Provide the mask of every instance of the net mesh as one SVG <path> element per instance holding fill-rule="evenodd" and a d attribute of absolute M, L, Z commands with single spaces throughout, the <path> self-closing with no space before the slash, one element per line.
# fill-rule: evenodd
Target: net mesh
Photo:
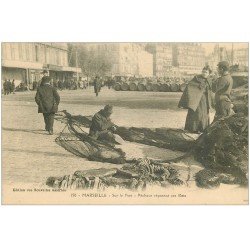
<path fill-rule="evenodd" d="M 66 126 L 60 134 L 56 139 L 56 143 L 68 151 L 79 157 L 87 158 L 89 160 L 96 161 L 100 161 L 114 163 L 119 164 L 125 162 L 125 153 L 120 149 L 114 148 L 112 144 L 110 144 L 100 141 L 94 139 L 88 136 L 88 134 L 82 130 L 82 128 L 75 122 L 70 119 L 70 117 L 67 117 L 67 120 L 64 116 L 64 121 L 66 122 Z"/>

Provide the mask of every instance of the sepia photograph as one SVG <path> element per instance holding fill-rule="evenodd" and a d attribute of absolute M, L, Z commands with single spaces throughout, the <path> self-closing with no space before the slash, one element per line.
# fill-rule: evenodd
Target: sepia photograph
<path fill-rule="evenodd" d="M 4 42 L 1 45 L 2 54 L 1 78 L 2 99 L 2 204 L 248 204 L 248 50 L 248 43 L 215 43 L 177 42 L 106 43 Z"/>

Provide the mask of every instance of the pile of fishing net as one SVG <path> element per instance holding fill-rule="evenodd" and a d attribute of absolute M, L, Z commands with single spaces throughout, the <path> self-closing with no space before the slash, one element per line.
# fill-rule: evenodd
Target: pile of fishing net
<path fill-rule="evenodd" d="M 116 134 L 124 142 L 130 142 L 133 144 L 129 145 L 124 143 L 124 147 L 116 147 L 116 145 L 121 144 L 117 141 L 112 141 L 96 140 L 88 136 L 88 132 L 92 118 L 91 116 L 73 116 L 65 110 L 56 115 L 56 119 L 62 123 L 66 124 L 64 129 L 56 139 L 56 143 L 68 151 L 80 157 L 86 158 L 89 160 L 114 163 L 120 164 L 130 160 L 130 158 L 125 150 L 136 146 L 132 143 L 138 143 L 142 145 L 148 145 L 154 147 L 165 149 L 169 149 L 179 155 L 183 154 L 188 151 L 193 147 L 197 136 L 186 132 L 180 129 L 154 128 L 156 129 L 146 128 L 138 128 L 132 127 L 128 128 L 124 127 L 117 127 Z M 170 151 L 165 153 L 168 154 L 171 159 Z M 138 145 L 138 156 L 140 150 Z M 136 158 L 144 157 L 143 155 Z"/>
<path fill-rule="evenodd" d="M 158 164 L 149 159 L 145 158 L 145 159 L 134 160 L 134 162 L 126 164 L 121 168 L 104 169 L 106 168 L 77 171 L 72 175 L 66 175 L 62 177 L 48 177 L 46 184 L 52 188 L 71 189 L 92 189 L 105 190 L 109 188 L 122 189 L 137 190 L 137 191 L 146 189 L 153 186 L 166 188 L 172 185 L 180 186 L 181 185 L 186 185 L 191 179 L 191 173 L 190 169 L 183 170 L 181 166 L 177 167 L 170 164 Z"/>
<path fill-rule="evenodd" d="M 231 116 L 221 119 L 215 122 L 210 126 L 206 130 L 199 138 L 194 152 L 197 161 L 201 162 L 205 169 L 196 174 L 196 178 L 197 186 L 207 188 L 218 187 L 220 183 L 246 185 L 248 184 L 248 117 L 241 113 L 237 113 Z"/>
<path fill-rule="evenodd" d="M 248 83 L 232 90 L 231 97 L 234 106 L 233 108 L 236 113 L 231 116 L 223 118 L 211 124 L 199 138 L 196 143 L 195 151 L 193 152 L 196 159 L 201 162 L 205 169 L 196 174 L 196 180 L 197 186 L 205 188 L 212 188 L 220 186 L 221 183 L 228 184 L 237 184 L 243 186 L 248 186 L 248 109 Z"/>
<path fill-rule="evenodd" d="M 248 84 L 246 84 L 232 90 L 232 99 L 234 107 L 233 108 L 236 113 L 242 113 L 246 116 L 248 116 L 249 107 L 248 102 Z"/>
<path fill-rule="evenodd" d="M 88 136 L 88 133 L 82 130 L 81 127 L 74 123 L 69 120 L 67 124 L 63 130 L 60 134 L 56 139 L 56 143 L 68 151 L 72 153 L 77 156 L 81 157 L 86 158 L 91 161 L 95 161 L 108 162 L 113 163 L 120 164 L 125 162 L 125 154 L 120 148 L 115 148 L 112 144 L 106 143 L 102 141 L 96 140 Z"/>

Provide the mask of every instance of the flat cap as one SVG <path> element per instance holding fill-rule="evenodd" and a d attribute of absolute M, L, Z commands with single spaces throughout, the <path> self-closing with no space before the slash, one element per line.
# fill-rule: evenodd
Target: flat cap
<path fill-rule="evenodd" d="M 219 62 L 217 66 L 220 68 L 225 69 L 223 70 L 228 70 L 229 68 L 229 63 L 226 61 L 223 61 Z"/>

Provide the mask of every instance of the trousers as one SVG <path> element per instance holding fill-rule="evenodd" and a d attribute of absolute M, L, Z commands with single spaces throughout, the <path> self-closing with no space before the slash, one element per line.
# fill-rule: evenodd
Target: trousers
<path fill-rule="evenodd" d="M 48 131 L 53 131 L 54 117 L 55 114 L 53 113 L 43 113 L 44 120 L 45 124 L 45 129 Z"/>

